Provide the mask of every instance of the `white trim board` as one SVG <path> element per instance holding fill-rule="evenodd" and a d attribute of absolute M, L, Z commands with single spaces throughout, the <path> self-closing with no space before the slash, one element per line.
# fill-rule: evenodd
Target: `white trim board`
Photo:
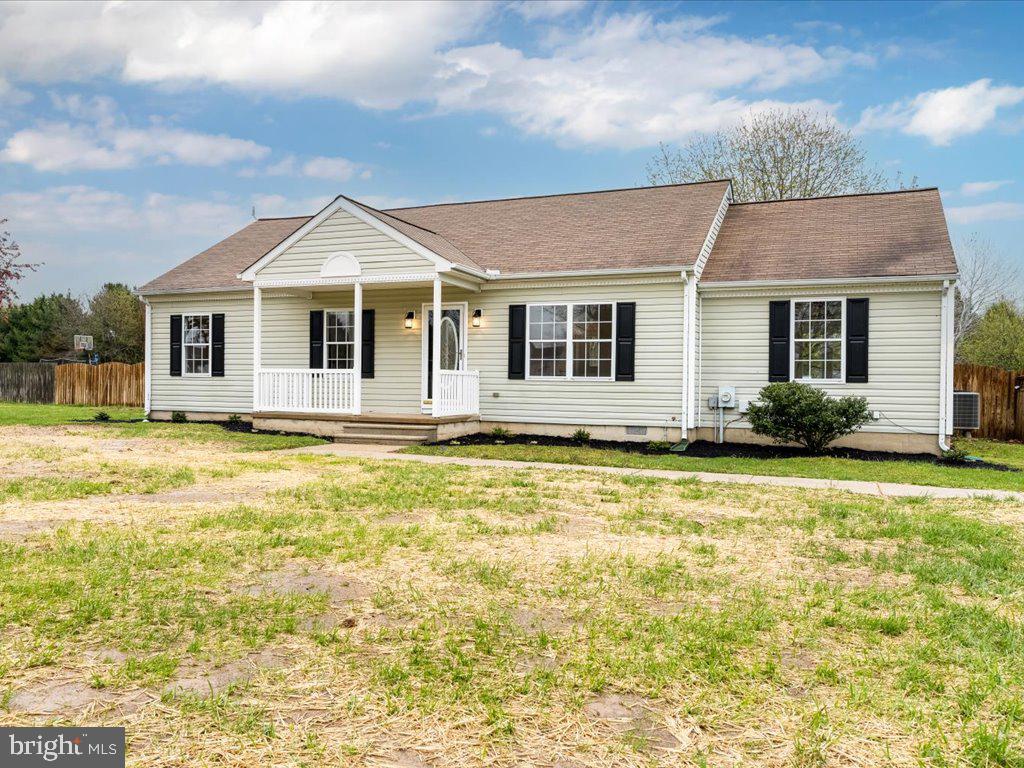
<path fill-rule="evenodd" d="M 369 213 L 346 197 L 339 195 L 312 218 L 259 259 L 239 274 L 238 278 L 247 281 L 255 281 L 257 273 L 340 209 L 344 211 L 399 243 L 434 264 L 437 272 L 447 272 L 456 267 L 472 274 L 484 275 L 469 267 L 454 264 Z"/>

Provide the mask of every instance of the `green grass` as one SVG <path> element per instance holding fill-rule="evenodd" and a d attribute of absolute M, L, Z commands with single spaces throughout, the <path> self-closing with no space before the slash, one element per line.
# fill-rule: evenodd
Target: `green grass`
<path fill-rule="evenodd" d="M 15 425 L 47 426 L 67 424 L 78 421 L 91 421 L 98 412 L 103 411 L 109 414 L 112 419 L 122 420 L 127 419 L 142 419 L 144 414 L 141 408 L 110 406 L 97 407 L 91 406 L 16 403 L 0 402 L 0 426 Z"/>
<path fill-rule="evenodd" d="M 255 434 L 229 431 L 216 424 L 202 423 L 177 424 L 166 422 L 142 422 L 143 412 L 138 408 L 80 406 L 70 405 L 7 403 L 0 404 L 0 426 L 26 425 L 35 426 L 82 425 L 85 421 L 93 429 L 93 417 L 102 410 L 115 420 L 138 420 L 131 423 L 95 423 L 95 429 L 102 429 L 112 437 L 180 440 L 195 443 L 222 443 L 239 452 L 268 451 L 322 444 L 324 439 L 302 435 Z"/>
<path fill-rule="evenodd" d="M 650 455 L 589 447 L 506 444 L 500 445 L 414 446 L 404 449 L 410 453 L 472 457 L 479 458 L 636 468 L 869 481 L 934 486 L 1024 491 L 1024 473 L 958 467 L 915 461 L 868 461 L 824 456 L 763 459 L 739 457 L 710 458 L 671 454 Z M 962 445 L 972 454 L 993 462 L 1024 469 L 1024 445 L 980 440 L 964 440 Z"/>

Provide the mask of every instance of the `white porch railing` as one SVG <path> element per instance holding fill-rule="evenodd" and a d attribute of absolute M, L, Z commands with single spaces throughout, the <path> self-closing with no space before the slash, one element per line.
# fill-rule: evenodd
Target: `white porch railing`
<path fill-rule="evenodd" d="M 257 410 L 264 411 L 330 413 L 353 414 L 358 412 L 358 383 L 353 370 L 284 368 L 261 368 L 258 377 Z"/>
<path fill-rule="evenodd" d="M 471 415 L 479 413 L 479 372 L 462 370 L 441 370 L 439 374 L 439 379 L 435 391 L 433 416 Z"/>

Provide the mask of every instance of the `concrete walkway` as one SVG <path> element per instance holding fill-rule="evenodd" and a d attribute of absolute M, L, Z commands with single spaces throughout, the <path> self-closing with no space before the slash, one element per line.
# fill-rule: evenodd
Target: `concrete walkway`
<path fill-rule="evenodd" d="M 365 444 L 329 443 L 323 445 L 292 449 L 288 452 L 310 453 L 379 460 L 398 460 L 425 463 L 515 469 L 536 469 L 562 471 L 581 471 L 620 475 L 630 475 L 663 478 L 670 480 L 693 479 L 705 482 L 757 485 L 812 489 L 839 490 L 853 493 L 884 497 L 928 497 L 941 499 L 982 497 L 1024 502 L 1024 492 L 997 490 L 942 487 L 879 482 L 792 477 L 631 468 L 474 458 L 468 457 L 400 453 L 400 446 Z"/>

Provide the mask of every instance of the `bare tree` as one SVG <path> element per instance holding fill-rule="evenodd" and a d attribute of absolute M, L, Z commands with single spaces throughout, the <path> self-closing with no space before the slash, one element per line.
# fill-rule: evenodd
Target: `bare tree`
<path fill-rule="evenodd" d="M 10 233 L 5 228 L 7 219 L 0 219 L 0 307 L 9 306 L 17 296 L 13 287 L 14 283 L 23 278 L 26 272 L 35 270 L 38 265 L 22 261 L 20 247 L 13 239 Z"/>
<path fill-rule="evenodd" d="M 879 170 L 870 166 L 858 140 L 828 115 L 802 110 L 771 110 L 750 115 L 733 127 L 697 137 L 678 150 L 662 143 L 646 169 L 650 184 L 682 183 L 727 178 L 732 178 L 734 198 L 740 202 L 800 198 L 882 190 L 892 183 L 903 187 L 899 176 L 892 182 Z M 916 187 L 916 178 L 906 186 Z"/>
<path fill-rule="evenodd" d="M 998 302 L 1004 301 L 1014 304 L 1019 304 L 1024 293 L 1024 274 L 1019 266 L 1008 261 L 1002 256 L 988 239 L 976 232 L 958 239 L 954 244 L 960 275 L 957 285 L 954 338 L 958 355 L 965 337 L 969 335 L 988 308 Z"/>

